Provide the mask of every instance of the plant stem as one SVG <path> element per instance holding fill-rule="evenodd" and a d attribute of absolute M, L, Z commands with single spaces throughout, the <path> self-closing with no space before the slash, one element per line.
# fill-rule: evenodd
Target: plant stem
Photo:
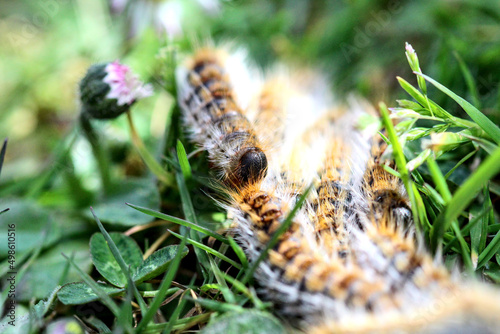
<path fill-rule="evenodd" d="M 151 171 L 161 182 L 170 187 L 174 185 L 173 179 L 173 175 L 165 171 L 161 165 L 157 161 L 153 156 L 147 149 L 144 143 L 138 134 L 135 128 L 130 112 L 126 112 L 129 125 L 130 133 L 133 145 L 137 150 L 143 161 L 146 165 Z"/>
<path fill-rule="evenodd" d="M 89 142 L 91 146 L 94 156 L 97 162 L 101 178 L 102 183 L 102 187 L 104 194 L 109 194 L 111 186 L 110 168 L 109 157 L 104 146 L 104 142 L 100 141 L 98 136 L 91 124 L 90 119 L 86 112 L 82 111 L 80 114 L 80 124 L 84 134 Z"/>

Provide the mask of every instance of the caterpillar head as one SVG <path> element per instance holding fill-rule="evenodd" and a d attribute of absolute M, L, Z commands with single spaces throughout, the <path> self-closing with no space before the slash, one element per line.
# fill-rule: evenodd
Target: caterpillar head
<path fill-rule="evenodd" d="M 251 183 L 255 183 L 264 178 L 267 173 L 267 169 L 268 165 L 267 158 L 265 154 L 260 148 L 256 147 L 251 147 L 246 150 L 239 158 L 233 175 L 236 179 L 237 184 L 244 185 Z"/>

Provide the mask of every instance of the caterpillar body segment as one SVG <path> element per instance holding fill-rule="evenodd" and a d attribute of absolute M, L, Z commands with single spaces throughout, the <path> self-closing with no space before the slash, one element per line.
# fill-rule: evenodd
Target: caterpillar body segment
<path fill-rule="evenodd" d="M 224 69 L 224 58 L 220 51 L 209 49 L 201 49 L 186 67 L 179 70 L 177 75 L 179 84 L 179 100 L 184 113 L 185 122 L 190 130 L 193 140 L 208 151 L 210 160 L 218 172 L 221 179 L 230 186 L 239 186 L 259 181 L 267 172 L 267 158 L 260 143 L 249 122 L 236 101 L 229 78 Z"/>
<path fill-rule="evenodd" d="M 316 334 L 329 334 L 334 333 L 345 334 L 350 333 L 369 334 L 401 333 L 422 334 L 431 333 L 435 334 L 462 333 L 466 334 L 475 333 L 493 334 L 498 332 L 498 317 L 499 307 L 497 298 L 498 291 L 470 281 L 468 286 L 458 285 L 453 288 L 434 294 L 431 302 L 415 302 L 404 310 L 352 315 L 348 316 L 340 320 L 326 319 L 324 321 L 313 324 L 308 328 L 307 333 Z"/>
<path fill-rule="evenodd" d="M 265 146 L 269 148 L 271 152 L 275 153 L 280 150 L 279 143 L 283 142 L 286 119 L 285 103 L 289 94 L 291 94 L 288 84 L 280 77 L 275 77 L 263 84 L 262 88 L 258 94 L 257 102 L 256 103 L 255 125 L 259 130 L 260 139 L 263 141 Z"/>
<path fill-rule="evenodd" d="M 329 309 L 329 317 L 336 317 L 351 308 L 365 309 L 366 305 L 375 294 L 390 294 L 387 286 L 380 278 L 372 279 L 355 263 L 345 263 L 345 257 L 338 256 L 340 247 L 336 244 L 323 240 L 315 233 L 313 223 L 308 217 L 308 208 L 303 208 L 297 215 L 288 231 L 281 235 L 279 242 L 268 254 L 268 258 L 260 264 L 256 277 L 265 290 L 266 297 L 272 300 L 281 308 L 281 312 L 289 317 L 300 318 L 311 318 Z M 237 202 L 230 206 L 231 216 L 235 217 L 240 242 L 244 245 L 251 260 L 255 260 L 286 217 L 293 206 L 295 200 L 294 196 L 279 189 L 267 191 L 246 188 L 244 192 L 232 196 Z"/>
<path fill-rule="evenodd" d="M 218 50 L 203 50 L 198 52 L 179 74 L 179 99 L 184 111 L 185 122 L 195 142 L 208 151 L 211 163 L 229 187 L 221 187 L 228 199 L 223 205 L 234 222 L 234 230 L 250 261 L 257 260 L 272 237 L 283 223 L 308 185 L 313 185 L 308 197 L 293 219 L 292 223 L 257 268 L 255 277 L 263 297 L 273 302 L 279 312 L 302 330 L 309 333 L 448 333 L 463 328 L 493 329 L 487 322 L 495 318 L 492 313 L 500 310 L 497 291 L 484 289 L 478 284 L 469 286 L 453 275 L 427 251 L 412 225 L 410 205 L 401 181 L 384 169 L 383 155 L 388 145 L 373 131 L 360 128 L 358 121 L 366 113 L 373 113 L 364 102 L 351 99 L 347 107 L 331 108 L 332 100 L 320 80 L 295 82 L 292 76 L 249 89 L 255 96 L 239 100 L 240 92 L 232 87 L 243 87 L 231 80 L 233 73 L 225 70 L 229 57 L 221 57 Z M 491 309 L 484 308 L 473 296 L 476 291 Z M 454 318 L 454 311 L 464 318 Z M 299 83 L 306 84 L 302 90 Z"/>
<path fill-rule="evenodd" d="M 371 220 L 376 221 L 382 220 L 394 222 L 395 224 L 407 226 L 410 225 L 411 217 L 411 212 L 409 200 L 404 187 L 400 179 L 386 171 L 383 167 L 382 156 L 387 147 L 387 145 L 378 134 L 373 140 L 370 159 L 368 161 L 362 185 L 362 193 L 366 202 L 365 209 L 369 214 Z M 390 162 L 388 166 L 394 169 L 394 163 Z M 391 216 L 386 218 L 383 216 Z"/>

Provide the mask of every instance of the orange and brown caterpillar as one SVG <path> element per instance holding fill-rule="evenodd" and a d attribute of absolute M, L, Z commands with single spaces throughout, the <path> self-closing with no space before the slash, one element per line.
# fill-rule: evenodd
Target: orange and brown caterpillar
<path fill-rule="evenodd" d="M 224 205 L 235 222 L 235 231 L 250 260 L 255 261 L 291 211 L 300 195 L 311 182 L 314 186 L 305 203 L 295 216 L 289 229 L 281 235 L 279 241 L 260 264 L 255 276 L 267 299 L 275 303 L 282 315 L 297 322 L 302 330 L 314 333 L 445 333 L 459 329 L 480 329 L 483 333 L 492 328 L 488 323 L 500 308 L 493 298 L 499 294 L 477 285 L 471 285 L 471 289 L 485 297 L 476 302 L 464 283 L 454 277 L 427 252 L 421 240 L 417 238 L 412 225 L 409 202 L 400 181 L 381 166 L 381 156 L 386 146 L 378 135 L 372 136 L 357 129 L 356 122 L 366 105 L 358 103 L 339 113 L 334 112 L 307 89 L 287 92 L 264 86 L 258 94 L 254 122 L 248 120 L 231 87 L 231 71 L 225 72 L 223 58 L 214 50 L 202 50 L 192 58 L 180 81 L 180 99 L 187 125 L 194 141 L 207 150 L 213 165 L 231 186 L 223 189 L 231 200 Z M 454 318 L 454 311 L 464 318 Z M 275 144 L 274 148 L 263 150 L 271 144 Z"/>
<path fill-rule="evenodd" d="M 233 186 L 255 182 L 260 179 L 266 174 L 267 166 L 267 158 L 248 120 L 236 102 L 232 87 L 224 68 L 223 58 L 217 51 L 210 49 L 202 49 L 194 56 L 186 71 L 181 71 L 178 75 L 181 82 L 179 100 L 184 112 L 185 122 L 191 132 L 193 140 L 208 151 L 211 162 L 218 171 L 223 181 Z"/>

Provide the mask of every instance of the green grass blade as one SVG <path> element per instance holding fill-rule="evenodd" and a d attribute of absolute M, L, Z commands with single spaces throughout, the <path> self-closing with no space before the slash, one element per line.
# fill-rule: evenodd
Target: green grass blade
<path fill-rule="evenodd" d="M 442 197 L 445 202 L 446 203 L 450 201 L 452 197 L 452 195 L 446 183 L 446 180 L 442 174 L 436 162 L 432 156 L 429 156 L 427 160 L 428 167 L 432 177 L 436 185 L 436 189 L 438 190 Z"/>
<path fill-rule="evenodd" d="M 146 214 L 160 219 L 174 223 L 179 225 L 188 227 L 196 231 L 203 233 L 216 239 L 217 240 L 227 244 L 229 241 L 225 238 L 219 234 L 204 227 L 180 218 L 174 217 L 157 211 L 132 204 L 126 203 L 128 206 Z"/>
<path fill-rule="evenodd" d="M 199 298 L 195 299 L 190 297 L 185 298 L 195 303 L 199 303 L 202 306 L 211 310 L 212 310 L 223 313 L 228 312 L 244 312 L 245 310 L 244 308 L 238 305 L 207 299 Z"/>
<path fill-rule="evenodd" d="M 1 174 L 2 167 L 3 165 L 4 159 L 6 152 L 7 145 L 8 139 L 5 139 L 0 152 L 0 176 Z"/>
<path fill-rule="evenodd" d="M 171 263 L 169 269 L 163 279 L 158 290 L 158 292 L 149 306 L 149 308 L 139 324 L 136 329 L 136 333 L 139 334 L 144 330 L 157 312 L 169 291 L 170 286 L 174 277 L 177 272 L 182 256 L 182 251 L 186 244 L 186 237 L 182 237 L 182 240 L 178 248 L 178 251 Z"/>
<path fill-rule="evenodd" d="M 212 312 L 207 312 L 202 314 L 187 318 L 182 318 L 177 320 L 175 325 L 172 328 L 172 330 L 179 331 L 189 328 L 199 323 L 205 322 L 210 316 Z M 144 330 L 144 334 L 158 334 L 163 330 L 168 327 L 168 322 L 163 322 L 165 323 L 151 324 Z M 192 298 L 187 300 L 193 300 Z"/>
<path fill-rule="evenodd" d="M 197 224 L 197 218 L 192 202 L 186 183 L 186 177 L 184 173 L 184 169 L 181 169 L 181 172 L 177 171 L 175 175 L 181 199 L 182 208 L 185 216 L 188 221 L 191 221 Z M 204 279 L 211 279 L 212 277 L 210 270 L 209 272 L 210 265 L 209 260 L 207 254 L 203 252 L 198 248 L 194 248 L 195 253 L 199 261 L 200 266 Z M 201 244 L 201 240 L 197 232 L 193 230 L 189 229 L 188 232 L 191 239 Z M 185 164 L 190 165 L 186 158 L 184 162 Z"/>
<path fill-rule="evenodd" d="M 226 281 L 223 276 L 221 271 L 213 259 L 210 259 L 211 269 L 213 270 L 214 274 L 219 286 L 219 289 L 222 293 L 226 302 L 233 304 L 236 304 L 236 297 L 232 291 L 231 291 L 226 283 Z"/>
<path fill-rule="evenodd" d="M 163 334 L 167 334 L 171 333 L 172 329 L 175 325 L 179 319 L 178 320 L 181 311 L 182 311 L 187 301 L 184 297 L 187 292 L 191 290 L 192 286 L 193 285 L 196 278 L 195 274 L 192 278 L 190 283 L 188 287 L 181 296 L 178 304 L 168 321 L 168 323 L 167 327 L 163 330 Z"/>
<path fill-rule="evenodd" d="M 493 239 L 479 256 L 478 259 L 478 264 L 477 269 L 480 269 L 485 266 L 488 261 L 497 253 L 500 248 L 500 232 L 497 232 L 497 233 Z"/>
<path fill-rule="evenodd" d="M 133 320 L 132 305 L 132 297 L 134 293 L 131 285 L 129 285 L 126 290 L 125 297 L 122 304 L 120 311 L 120 315 L 116 318 L 115 333 L 117 328 L 123 329 L 125 332 L 128 326 L 129 327 Z M 132 329 L 129 333 L 133 333 Z"/>
<path fill-rule="evenodd" d="M 461 234 L 465 236 L 469 234 L 472 228 L 484 217 L 489 213 L 492 208 L 493 207 L 490 207 L 483 209 L 477 216 L 472 219 L 469 219 L 469 221 L 461 230 Z M 445 253 L 458 241 L 456 237 L 455 237 L 449 241 L 443 250 L 443 253 Z M 500 230 L 500 224 L 497 225 L 499 225 L 499 229 L 497 230 L 492 225 L 488 226 L 487 233 L 494 233 L 498 232 L 498 230 Z"/>
<path fill-rule="evenodd" d="M 498 144 L 500 144 L 500 128 L 492 122 L 492 121 L 466 100 L 460 97 L 444 86 L 438 82 L 426 75 L 418 73 L 415 74 L 420 75 L 437 88 L 457 102 L 471 118 L 478 126 Z"/>
<path fill-rule="evenodd" d="M 482 218 L 481 231 L 480 235 L 481 235 L 479 242 L 478 247 L 479 252 L 482 252 L 486 248 L 487 234 L 488 226 L 490 223 L 494 223 L 494 211 L 492 208 L 492 203 L 491 201 L 489 188 L 486 184 L 483 189 L 483 200 L 482 211 L 487 211 L 488 214 Z"/>
<path fill-rule="evenodd" d="M 396 77 L 401 87 L 421 105 L 425 107 L 429 107 L 430 108 L 429 112 L 423 115 L 430 115 L 434 117 L 434 115 L 441 117 L 445 119 L 450 119 L 453 117 L 442 108 L 432 101 L 430 100 L 417 89 L 408 82 L 400 77 Z M 426 109 L 421 110 L 420 110 L 421 112 Z"/>
<path fill-rule="evenodd" d="M 236 242 L 233 238 L 229 236 L 227 240 L 228 240 L 231 247 L 237 256 L 241 263 L 244 269 L 248 267 L 248 260 L 243 250 Z"/>
<path fill-rule="evenodd" d="M 451 174 L 461 165 L 476 153 L 477 153 L 478 149 L 474 150 L 469 153 L 458 162 L 453 168 L 448 171 L 444 177 L 446 178 L 444 179 L 448 179 Z"/>
<path fill-rule="evenodd" d="M 474 104 L 479 110 L 481 107 L 481 102 L 480 102 L 478 90 L 472 75 L 469 69 L 459 54 L 458 54 L 455 50 L 454 55 L 458 62 L 468 88 L 470 94 Z"/>
<path fill-rule="evenodd" d="M 437 189 L 441 195 L 446 205 L 452 198 L 452 196 L 445 179 L 435 160 L 430 156 L 427 160 L 429 170 L 433 179 Z M 453 219 L 452 226 L 453 229 L 461 247 L 462 258 L 466 267 L 469 272 L 473 272 L 473 266 L 471 258 L 471 253 L 467 244 L 461 232 L 457 221 Z"/>
<path fill-rule="evenodd" d="M 190 166 L 185 149 L 181 141 L 179 139 L 177 142 L 177 153 L 179 164 L 185 180 L 187 180 L 191 179 L 192 175 L 191 167 Z"/>
<path fill-rule="evenodd" d="M 148 291 L 140 291 L 141 295 L 146 298 L 153 298 L 160 292 L 157 290 L 150 290 Z M 179 291 L 179 288 L 176 287 L 168 289 L 167 294 L 168 295 L 174 294 L 175 292 Z"/>
<path fill-rule="evenodd" d="M 70 269 L 70 264 L 71 263 L 67 262 L 62 272 L 58 282 L 58 285 L 62 286 L 66 280 Z M 75 255 L 75 254 L 76 253 L 72 252 L 70 257 L 73 261 Z"/>
<path fill-rule="evenodd" d="M 242 266 L 229 258 L 223 254 L 213 249 L 208 246 L 201 243 L 190 238 L 187 238 L 187 242 L 188 242 L 194 246 L 207 252 L 229 263 L 238 269 L 242 269 Z M 170 230 L 168 230 L 170 233 L 178 238 L 182 239 L 183 238 L 181 235 Z"/>
<path fill-rule="evenodd" d="M 260 309 L 264 309 L 264 305 L 260 299 L 248 288 L 242 283 L 236 279 L 227 274 L 222 272 L 221 274 L 222 274 L 225 280 L 232 284 L 234 288 L 238 291 L 242 293 L 246 296 L 252 301 L 256 308 Z"/>
<path fill-rule="evenodd" d="M 418 192 L 412 183 L 410 179 L 408 170 L 406 164 L 406 160 L 401 146 L 391 120 L 390 121 L 389 113 L 385 104 L 381 103 L 379 105 L 382 117 L 382 121 L 385 128 L 387 130 L 388 138 L 389 139 L 393 149 L 393 155 L 401 177 L 409 196 L 412 211 L 416 226 L 421 226 L 419 222 L 423 222 L 419 214 L 419 208 L 422 208 L 417 203 L 417 199 L 416 195 Z"/>
<path fill-rule="evenodd" d="M 500 164 L 497 162 L 500 161 L 500 148 L 497 148 L 462 185 L 456 192 L 446 207 L 446 209 L 442 212 L 440 214 L 432 227 L 431 234 L 431 248 L 435 251 L 441 241 L 444 234 L 447 231 L 453 220 L 457 219 L 470 202 L 475 198 L 479 190 L 494 176 L 500 172 Z"/>

